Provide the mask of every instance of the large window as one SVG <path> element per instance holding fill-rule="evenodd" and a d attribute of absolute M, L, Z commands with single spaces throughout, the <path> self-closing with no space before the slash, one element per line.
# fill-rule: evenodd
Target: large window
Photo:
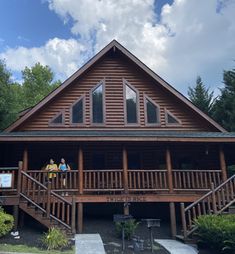
<path fill-rule="evenodd" d="M 159 124 L 160 122 L 159 112 L 159 108 L 150 98 L 146 97 L 145 99 L 146 107 L 146 118 L 147 124 Z"/>
<path fill-rule="evenodd" d="M 141 169 L 141 154 L 138 152 L 128 152 L 128 169 Z"/>
<path fill-rule="evenodd" d="M 138 122 L 137 111 L 137 102 L 138 98 L 137 93 L 130 85 L 125 83 L 125 90 L 126 108 L 126 122 L 129 124 L 134 124 Z"/>
<path fill-rule="evenodd" d="M 79 124 L 83 123 L 83 104 L 84 98 L 81 98 L 73 104 L 71 110 L 72 124 Z"/>
<path fill-rule="evenodd" d="M 104 86 L 103 82 L 96 86 L 96 87 L 92 92 L 92 119 L 93 123 L 103 123 L 104 120 L 102 119 L 104 118 L 103 113 L 103 100 Z"/>
<path fill-rule="evenodd" d="M 101 152 L 94 152 L 92 156 L 92 169 L 96 169 L 97 170 L 101 169 L 105 169 L 106 165 L 105 164 L 105 153 Z"/>

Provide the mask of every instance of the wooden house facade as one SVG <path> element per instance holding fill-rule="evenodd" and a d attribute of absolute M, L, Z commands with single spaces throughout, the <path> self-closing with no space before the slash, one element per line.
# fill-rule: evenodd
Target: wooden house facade
<path fill-rule="evenodd" d="M 83 205 L 87 203 L 124 203 L 124 213 L 129 214 L 128 203 L 164 202 L 169 204 L 172 235 L 176 236 L 175 203 L 181 203 L 182 221 L 185 237 L 190 230 L 190 223 L 194 217 L 212 210 L 217 213 L 226 208 L 234 201 L 235 179 L 227 177 L 226 167 L 235 163 L 233 153 L 235 145 L 235 134 L 226 132 L 223 128 L 197 108 L 181 94 L 152 71 L 126 49 L 116 41 L 112 41 L 94 57 L 56 89 L 36 105 L 20 114 L 19 119 L 0 134 L 0 174 L 12 174 L 12 187 L 0 187 L 2 205 L 13 205 L 17 225 L 19 209 L 30 215 L 46 226 L 58 225 L 72 232 L 82 232 L 83 222 Z M 65 158 L 71 169 L 68 173 L 55 172 L 57 176 L 48 181 L 48 172 L 43 169 L 51 157 L 58 163 L 61 157 Z M 183 203 L 194 203 L 190 207 L 185 208 Z M 66 185 L 62 185 L 65 177 Z"/>

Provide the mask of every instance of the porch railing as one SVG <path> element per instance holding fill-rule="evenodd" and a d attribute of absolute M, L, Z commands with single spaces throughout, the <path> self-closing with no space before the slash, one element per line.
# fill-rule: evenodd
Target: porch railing
<path fill-rule="evenodd" d="M 193 170 L 189 169 L 187 170 L 183 170 L 179 169 L 181 170 L 172 170 L 173 178 L 173 188 L 176 190 L 209 190 L 211 186 L 212 181 L 213 182 L 215 187 L 220 185 L 222 182 L 222 172 L 219 170 Z"/>
<path fill-rule="evenodd" d="M 84 187 L 84 191 L 119 191 L 123 190 L 123 171 L 121 170 L 84 170 L 83 172 L 84 184 L 83 189 Z"/>
<path fill-rule="evenodd" d="M 128 186 L 130 191 L 145 191 L 162 190 L 166 190 L 168 189 L 167 176 L 167 170 L 129 170 L 128 173 Z"/>

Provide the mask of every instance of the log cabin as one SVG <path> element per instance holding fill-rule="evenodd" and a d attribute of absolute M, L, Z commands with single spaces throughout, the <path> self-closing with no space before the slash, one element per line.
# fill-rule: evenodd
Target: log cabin
<path fill-rule="evenodd" d="M 83 229 L 83 206 L 89 203 L 123 203 L 123 214 L 129 214 L 129 204 L 136 203 L 143 205 L 150 202 L 156 204 L 160 202 L 167 204 L 170 216 L 172 238 L 176 236 L 176 223 L 175 206 L 181 204 L 181 212 L 183 236 L 187 237 L 193 230 L 193 219 L 202 214 L 211 213 L 219 214 L 234 203 L 235 183 L 234 177 L 227 178 L 227 166 L 235 164 L 233 153 L 235 146 L 235 134 L 228 132 L 212 119 L 197 108 L 184 96 L 150 69 L 119 43 L 115 40 L 110 43 L 56 89 L 36 105 L 20 113 L 18 119 L 0 134 L 0 199 L 3 206 L 14 206 L 15 227 L 17 227 L 19 210 L 31 216 L 47 227 L 56 225 L 73 233 L 77 232 L 81 233 Z M 44 166 L 52 157 L 58 164 L 63 156 L 72 169 L 65 173 L 57 172 L 55 177 L 48 181 L 48 174 Z M 66 186 L 62 185 L 65 177 Z"/>

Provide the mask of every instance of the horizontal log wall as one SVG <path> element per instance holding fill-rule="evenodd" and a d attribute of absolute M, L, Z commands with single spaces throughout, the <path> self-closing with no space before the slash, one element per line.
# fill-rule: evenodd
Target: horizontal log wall
<path fill-rule="evenodd" d="M 124 78 L 134 87 L 139 91 L 139 105 L 140 123 L 135 128 L 173 129 L 199 131 L 215 131 L 214 127 L 212 127 L 203 119 L 168 92 L 155 81 L 150 78 L 135 66 L 122 56 L 116 55 L 110 55 L 102 59 L 86 73 L 66 89 L 62 94 L 57 96 L 52 102 L 35 115 L 30 118 L 24 125 L 19 127 L 18 130 L 33 130 L 60 129 L 65 129 L 94 128 L 130 128 L 125 125 L 123 95 L 123 86 L 122 79 Z M 91 117 L 90 113 L 91 109 L 90 94 L 91 89 L 95 87 L 103 78 L 105 81 L 105 102 L 106 114 L 105 124 L 99 127 L 95 126 L 91 123 Z M 160 106 L 160 114 L 161 126 L 156 127 L 150 126 L 146 126 L 145 120 L 144 94 L 149 97 Z M 81 95 L 85 95 L 85 124 L 80 126 L 75 127 L 70 125 L 70 107 Z M 65 110 L 65 125 L 62 127 L 49 127 L 48 122 L 61 110 Z M 165 116 L 165 109 L 169 110 L 182 122 L 182 126 L 172 127 L 166 125 Z"/>

